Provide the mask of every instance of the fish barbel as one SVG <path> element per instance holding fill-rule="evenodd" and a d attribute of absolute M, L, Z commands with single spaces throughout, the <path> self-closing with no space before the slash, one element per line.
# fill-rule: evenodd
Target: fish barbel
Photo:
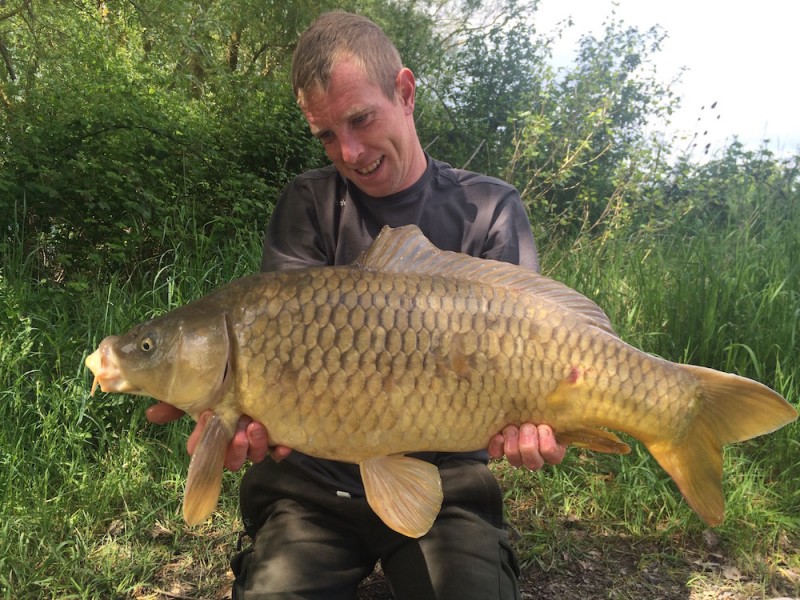
<path fill-rule="evenodd" d="M 600 307 L 567 286 L 517 266 L 437 249 L 413 226 L 383 230 L 370 248 L 351 265 L 254 274 L 234 281 L 200 299 L 133 328 L 123 336 L 106 338 L 85 361 L 103 391 L 146 395 L 180 408 L 196 418 L 208 408 L 214 412 L 192 457 L 184 497 L 184 518 L 190 525 L 204 521 L 213 511 L 219 496 L 225 450 L 243 413 L 266 425 L 271 443 L 288 446 L 313 456 L 359 464 L 369 505 L 388 526 L 412 538 L 426 534 L 438 514 L 443 496 L 437 467 L 404 454 L 422 451 L 458 452 L 486 448 L 491 437 L 509 424 L 544 423 L 551 425 L 559 442 L 611 453 L 627 453 L 630 448 L 608 429 L 625 432 L 642 442 L 675 482 L 691 507 L 710 525 L 720 524 L 725 512 L 721 486 L 722 446 L 773 431 L 797 418 L 797 411 L 774 391 L 755 381 L 705 368 L 674 363 L 644 353 L 620 340 Z"/>

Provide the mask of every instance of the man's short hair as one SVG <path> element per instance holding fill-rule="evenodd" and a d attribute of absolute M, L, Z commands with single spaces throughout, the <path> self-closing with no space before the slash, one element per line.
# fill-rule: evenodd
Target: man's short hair
<path fill-rule="evenodd" d="M 399 52 L 380 27 L 366 17 L 342 11 L 333 11 L 321 15 L 301 34 L 293 56 L 292 73 L 292 86 L 297 99 L 302 103 L 303 96 L 318 90 L 328 91 L 332 69 L 341 59 L 350 59 L 362 68 L 369 81 L 380 87 L 389 100 L 394 100 L 396 76 L 403 67 Z"/>

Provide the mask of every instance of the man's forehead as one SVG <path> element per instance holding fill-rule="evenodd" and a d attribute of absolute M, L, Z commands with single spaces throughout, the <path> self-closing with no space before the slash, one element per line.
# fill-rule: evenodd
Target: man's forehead
<path fill-rule="evenodd" d="M 305 87 L 297 90 L 297 99 L 301 107 L 314 96 L 327 94 L 335 79 L 345 77 L 349 80 L 356 83 L 360 80 L 369 83 L 369 77 L 362 61 L 348 53 L 338 53 L 331 58 L 330 68 L 329 72 L 318 72 L 316 76 L 308 81 Z"/>
<path fill-rule="evenodd" d="M 345 91 L 357 89 L 371 92 L 378 89 L 384 95 L 386 95 L 385 87 L 381 81 L 375 80 L 361 60 L 347 54 L 335 58 L 327 77 L 321 76 L 313 79 L 303 88 L 297 90 L 297 100 L 301 107 L 310 102 L 316 97 L 329 95 L 338 96 Z"/>
<path fill-rule="evenodd" d="M 327 90 L 318 84 L 308 90 L 298 92 L 298 103 L 311 127 L 312 133 L 338 123 L 344 122 L 372 110 L 386 98 L 379 86 L 369 80 L 363 70 L 356 66 L 344 64 L 340 68 L 334 67 Z"/>

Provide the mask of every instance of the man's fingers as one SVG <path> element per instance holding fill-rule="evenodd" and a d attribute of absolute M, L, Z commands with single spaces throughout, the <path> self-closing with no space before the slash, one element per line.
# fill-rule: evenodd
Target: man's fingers
<path fill-rule="evenodd" d="M 509 463 L 513 466 L 518 467 L 522 465 L 522 459 L 519 445 L 520 431 L 518 427 L 513 425 L 509 425 L 504 428 L 502 432 L 504 440 L 504 452 Z"/>
<path fill-rule="evenodd" d="M 284 446 L 275 446 L 270 449 L 269 454 L 273 461 L 278 462 L 284 459 L 292 452 L 291 448 Z"/>
<path fill-rule="evenodd" d="M 487 449 L 489 454 L 491 458 L 495 459 L 499 459 L 503 458 L 504 454 L 504 446 L 505 440 L 503 434 L 496 434 L 490 441 Z"/>
<path fill-rule="evenodd" d="M 291 449 L 284 446 L 277 446 L 271 449 L 268 445 L 268 435 L 265 427 L 261 424 L 242 414 L 239 419 L 235 432 L 226 450 L 224 465 L 228 470 L 235 471 L 239 470 L 248 458 L 254 462 L 259 462 L 265 459 L 268 453 L 272 456 L 273 460 L 280 461 L 290 453 Z M 195 451 L 209 418 L 214 414 L 210 409 L 201 414 L 194 429 L 187 440 L 187 450 L 190 455 Z"/>
<path fill-rule="evenodd" d="M 539 437 L 537 427 L 529 423 L 525 423 L 519 429 L 519 459 L 522 465 L 532 470 L 540 470 L 544 465 L 544 460 L 540 453 L 539 444 Z"/>
<path fill-rule="evenodd" d="M 252 424 L 252 420 L 248 417 L 242 415 L 239 419 L 236 430 L 227 448 L 224 464 L 228 470 L 235 471 L 241 468 L 248 456 L 248 451 L 250 447 L 250 442 L 248 438 L 248 427 Z"/>
<path fill-rule="evenodd" d="M 187 452 L 191 455 L 193 454 L 202 436 L 202 433 L 209 419 L 214 414 L 210 409 L 202 413 L 198 419 L 194 429 L 187 440 Z"/>
<path fill-rule="evenodd" d="M 558 443 L 552 430 L 548 425 L 539 425 L 537 430 L 539 441 L 539 452 L 546 463 L 551 465 L 555 465 L 562 462 L 566 454 L 566 447 Z"/>
<path fill-rule="evenodd" d="M 290 448 L 282 446 L 269 447 L 269 441 L 266 428 L 260 423 L 254 421 L 249 417 L 242 415 L 239 419 L 236 429 L 226 451 L 224 466 L 228 469 L 234 471 L 240 469 L 248 458 L 254 462 L 259 462 L 265 459 L 268 454 L 277 462 L 287 457 L 291 452 Z M 146 417 L 150 422 L 157 424 L 163 424 L 176 420 L 186 413 L 162 401 L 147 408 Z M 195 427 L 186 442 L 187 451 L 191 456 L 197 447 L 209 419 L 214 413 L 210 409 L 203 412 L 198 419 Z"/>
<path fill-rule="evenodd" d="M 252 421 L 247 426 L 246 432 L 249 446 L 247 455 L 250 460 L 255 463 L 263 461 L 266 457 L 269 451 L 268 442 L 268 437 L 266 429 L 262 424 L 256 421 Z"/>
<path fill-rule="evenodd" d="M 165 424 L 181 417 L 185 414 L 184 411 L 163 402 L 159 402 L 149 407 L 146 411 L 146 417 L 149 422 L 156 424 Z"/>
<path fill-rule="evenodd" d="M 488 447 L 489 455 L 493 458 L 501 458 L 504 454 L 511 465 L 517 467 L 524 466 L 532 470 L 539 470 L 546 464 L 555 465 L 562 461 L 566 453 L 566 448 L 558 443 L 551 428 L 547 425 L 538 426 L 526 423 L 518 427 L 511 425 L 506 426 L 501 433 L 494 436 L 490 441 Z"/>

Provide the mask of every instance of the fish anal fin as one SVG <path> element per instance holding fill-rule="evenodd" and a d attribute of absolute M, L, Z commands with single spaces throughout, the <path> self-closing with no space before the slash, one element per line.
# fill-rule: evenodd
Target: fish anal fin
<path fill-rule="evenodd" d="M 440 510 L 443 496 L 439 471 L 435 465 L 418 459 L 401 455 L 391 455 L 366 459 L 359 465 L 368 503 L 373 510 L 389 528 L 409 537 L 416 538 L 423 536 L 430 529 Z"/>
<path fill-rule="evenodd" d="M 188 525 L 193 526 L 205 521 L 211 514 L 216 506 L 220 494 L 224 460 L 227 447 L 232 435 L 232 430 L 219 415 L 214 414 L 208 421 L 203 431 L 201 439 L 192 455 L 184 494 L 183 509 L 184 519 Z"/>
<path fill-rule="evenodd" d="M 563 445 L 571 445 L 592 450 L 598 452 L 614 454 L 628 454 L 631 450 L 629 445 L 624 442 L 616 435 L 608 431 L 596 428 L 589 429 L 579 429 L 567 431 L 558 431 L 556 434 L 557 441 Z"/>
<path fill-rule="evenodd" d="M 585 405 L 585 398 L 591 396 L 591 390 L 587 388 L 585 381 L 585 368 L 574 365 L 547 398 L 548 405 L 561 415 L 561 425 L 555 428 L 556 438 L 561 445 L 571 445 L 599 452 L 614 454 L 627 454 L 631 451 L 629 445 L 622 441 L 616 434 L 592 425 L 581 413 L 580 407 Z"/>

